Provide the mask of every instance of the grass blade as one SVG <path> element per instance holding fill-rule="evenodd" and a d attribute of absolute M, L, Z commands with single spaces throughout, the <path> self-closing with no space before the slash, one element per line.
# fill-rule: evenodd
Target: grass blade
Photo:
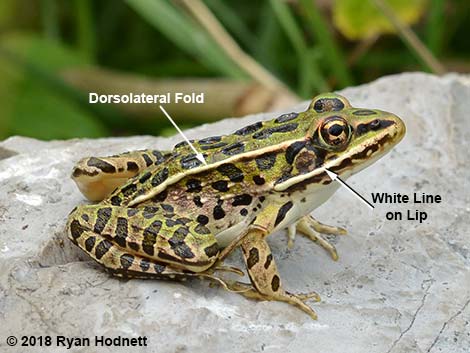
<path fill-rule="evenodd" d="M 299 70 L 298 74 L 299 80 L 299 86 L 300 94 L 304 97 L 309 97 L 312 95 L 311 88 L 315 88 L 319 92 L 329 90 L 329 88 L 319 68 L 314 61 L 308 59 L 309 55 L 308 48 L 301 31 L 296 22 L 294 17 L 287 4 L 278 0 L 270 0 L 270 3 L 278 20 L 290 41 L 298 57 L 299 63 Z"/>
<path fill-rule="evenodd" d="M 172 5 L 168 1 L 160 0 L 126 0 L 127 4 L 181 49 L 194 56 L 199 59 L 202 64 L 209 68 L 214 69 L 218 72 L 232 78 L 246 78 L 246 75 L 238 67 L 199 26 L 194 23 L 193 20 Z"/>
<path fill-rule="evenodd" d="M 321 48 L 325 58 L 330 68 L 330 73 L 337 78 L 341 86 L 348 86 L 352 84 L 352 78 L 347 67 L 345 59 L 333 36 L 330 32 L 326 23 L 313 0 L 299 0 L 306 19 L 306 23 L 310 28 L 318 44 Z"/>

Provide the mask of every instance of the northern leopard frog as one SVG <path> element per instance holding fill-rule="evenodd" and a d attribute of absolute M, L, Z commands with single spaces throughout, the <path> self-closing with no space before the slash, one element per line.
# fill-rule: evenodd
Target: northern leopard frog
<path fill-rule="evenodd" d="M 70 213 L 67 226 L 69 238 L 92 258 L 116 275 L 130 277 L 173 278 L 204 277 L 219 281 L 225 288 L 255 299 L 283 301 L 295 305 L 316 319 L 315 311 L 304 302 L 310 298 L 319 300 L 317 293 L 295 295 L 284 290 L 272 254 L 264 237 L 278 230 L 287 228 L 291 247 L 297 230 L 327 250 L 333 259 L 337 259 L 336 249 L 321 234 L 346 234 L 344 229 L 321 224 L 310 216 L 311 212 L 329 198 L 339 186 L 330 179 L 323 168 L 327 168 L 345 178 L 361 170 L 382 156 L 401 140 L 405 133 L 405 126 L 397 116 L 385 111 L 353 108 L 344 97 L 332 93 L 316 96 L 305 112 L 284 114 L 272 120 L 259 122 L 244 127 L 228 135 L 209 137 L 191 142 L 204 155 L 207 165 L 201 163 L 187 143 L 179 143 L 172 151 L 142 150 L 104 158 L 91 157 L 82 160 L 74 167 L 73 178 L 86 198 L 100 203 L 79 206 Z M 214 273 L 224 270 L 242 273 L 239 269 L 222 266 L 223 260 L 236 246 L 241 246 L 251 284 L 225 280 Z"/>

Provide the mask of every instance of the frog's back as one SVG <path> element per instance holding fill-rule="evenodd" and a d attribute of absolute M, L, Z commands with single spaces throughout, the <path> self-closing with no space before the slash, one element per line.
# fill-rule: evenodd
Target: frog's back
<path fill-rule="evenodd" d="M 282 160 L 277 161 L 277 155 L 285 152 L 289 145 L 298 140 L 304 140 L 313 118 L 305 119 L 304 114 L 313 114 L 309 112 L 301 113 L 288 113 L 271 120 L 257 122 L 243 127 L 228 135 L 214 136 L 190 141 L 196 150 L 202 153 L 207 165 L 203 164 L 196 156 L 193 150 L 185 141 L 176 145 L 172 151 L 170 157 L 158 165 L 152 165 L 111 194 L 108 201 L 114 205 L 128 204 L 133 205 L 146 201 L 165 191 L 170 186 L 178 183 L 183 179 L 187 180 L 183 184 L 189 183 L 189 190 L 199 180 L 203 179 L 208 183 L 216 183 L 223 184 L 225 179 L 229 182 L 239 182 L 248 177 L 256 179 L 249 182 L 259 186 L 263 182 L 258 175 L 254 175 L 260 168 L 266 175 L 271 170 L 275 174 L 282 174 L 285 166 Z M 219 193 L 227 188 L 221 187 Z M 248 183 L 242 187 L 250 187 Z"/>

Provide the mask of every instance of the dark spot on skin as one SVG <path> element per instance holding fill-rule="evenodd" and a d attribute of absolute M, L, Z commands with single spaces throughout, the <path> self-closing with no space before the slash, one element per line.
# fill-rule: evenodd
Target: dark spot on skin
<path fill-rule="evenodd" d="M 87 165 L 91 167 L 95 167 L 101 170 L 102 172 L 107 173 L 114 173 L 116 172 L 116 168 L 111 164 L 103 160 L 99 159 L 95 157 L 88 158 Z"/>
<path fill-rule="evenodd" d="M 336 98 L 320 98 L 315 102 L 313 107 L 315 111 L 320 113 L 328 111 L 339 111 L 343 109 L 344 109 L 344 104 L 340 99 Z"/>
<path fill-rule="evenodd" d="M 152 206 L 145 206 L 143 210 L 142 215 L 145 219 L 150 219 L 154 217 L 158 210 L 158 207 Z"/>
<path fill-rule="evenodd" d="M 136 192 L 137 190 L 137 186 L 134 184 L 129 184 L 125 186 L 121 189 L 122 194 L 125 196 L 129 196 Z"/>
<path fill-rule="evenodd" d="M 157 274 L 159 274 L 163 273 L 166 267 L 164 265 L 156 263 L 154 263 L 154 269 Z"/>
<path fill-rule="evenodd" d="M 150 263 L 149 261 L 145 259 L 141 259 L 140 262 L 140 267 L 143 272 L 147 272 L 148 271 L 150 267 Z"/>
<path fill-rule="evenodd" d="M 134 172 L 139 170 L 139 168 L 137 164 L 134 162 L 130 161 L 128 162 L 127 163 L 127 170 L 130 171 Z"/>
<path fill-rule="evenodd" d="M 85 243 L 85 247 L 88 252 L 91 252 L 94 246 L 96 239 L 96 237 L 94 236 L 90 236 L 90 237 L 86 239 Z"/>
<path fill-rule="evenodd" d="M 201 224 L 198 224 L 194 229 L 196 233 L 204 235 L 209 234 L 210 234 L 210 230 L 208 228 Z"/>
<path fill-rule="evenodd" d="M 293 112 L 291 113 L 284 114 L 275 119 L 275 123 L 283 123 L 294 119 L 297 118 L 298 114 L 298 113 Z"/>
<path fill-rule="evenodd" d="M 263 126 L 262 122 L 256 122 L 256 123 L 246 126 L 234 132 L 235 135 L 245 136 L 246 135 L 251 134 L 257 131 Z"/>
<path fill-rule="evenodd" d="M 275 275 L 274 275 L 271 282 L 271 287 L 274 292 L 278 291 L 278 290 L 280 286 L 280 280 L 279 276 Z"/>
<path fill-rule="evenodd" d="M 214 207 L 213 212 L 213 216 L 215 220 L 217 220 L 221 219 L 225 217 L 225 212 L 222 207 L 223 202 L 222 200 L 218 200 L 217 205 Z"/>
<path fill-rule="evenodd" d="M 153 150 L 152 153 L 155 157 L 156 158 L 155 165 L 162 163 L 165 159 L 165 158 L 161 152 L 157 150 Z"/>
<path fill-rule="evenodd" d="M 171 228 L 172 227 L 173 227 L 179 224 L 176 220 L 171 219 L 167 219 L 165 222 L 166 226 Z"/>
<path fill-rule="evenodd" d="M 265 184 L 265 179 L 262 177 L 258 175 L 254 175 L 256 176 L 253 176 L 253 181 L 254 181 L 256 185 L 261 185 Z"/>
<path fill-rule="evenodd" d="M 292 208 L 293 204 L 291 201 L 288 201 L 288 202 L 281 206 L 276 217 L 275 223 L 275 227 L 276 226 L 283 221 L 286 215 L 291 208 Z"/>
<path fill-rule="evenodd" d="M 91 172 L 84 170 L 83 170 L 79 168 L 75 168 L 72 175 L 76 178 L 82 175 L 93 176 L 95 176 L 99 174 L 99 172 L 95 170 Z"/>
<path fill-rule="evenodd" d="M 228 186 L 228 182 L 223 180 L 219 180 L 211 184 L 212 188 L 214 188 L 214 189 L 222 192 L 226 192 L 229 190 Z"/>
<path fill-rule="evenodd" d="M 306 202 L 306 198 L 304 196 L 301 200 L 302 203 L 305 203 Z"/>
<path fill-rule="evenodd" d="M 174 236 L 177 236 L 179 240 L 180 239 L 184 239 L 187 235 L 189 232 L 189 231 L 188 227 L 184 226 L 180 226 L 174 233 Z"/>
<path fill-rule="evenodd" d="M 89 216 L 86 214 L 82 214 L 81 217 L 85 222 L 88 222 L 89 220 Z"/>
<path fill-rule="evenodd" d="M 288 146 L 288 147 L 285 154 L 286 160 L 289 164 L 292 164 L 296 156 L 300 151 L 300 150 L 304 148 L 306 144 L 306 141 L 297 141 Z"/>
<path fill-rule="evenodd" d="M 224 154 L 229 156 L 238 154 L 244 152 L 245 148 L 245 147 L 244 143 L 240 142 L 237 142 L 224 148 L 221 152 Z"/>
<path fill-rule="evenodd" d="M 245 208 L 244 208 L 240 210 L 240 214 L 243 216 L 247 216 L 248 214 L 248 210 Z"/>
<path fill-rule="evenodd" d="M 244 177 L 243 171 L 238 168 L 233 164 L 229 163 L 225 164 L 223 164 L 217 167 L 217 171 L 221 173 L 223 175 L 229 178 L 230 181 L 235 182 L 239 182 L 243 181 Z"/>
<path fill-rule="evenodd" d="M 168 241 L 171 247 L 177 256 L 179 256 L 183 258 L 192 258 L 195 256 L 194 254 L 186 243 L 184 239 L 188 232 L 188 229 L 185 227 L 180 227 Z"/>
<path fill-rule="evenodd" d="M 121 204 L 122 200 L 119 196 L 115 195 L 117 196 L 113 196 L 110 201 L 113 206 L 119 206 Z"/>
<path fill-rule="evenodd" d="M 174 213 L 174 209 L 173 206 L 172 206 L 168 204 L 162 204 L 161 206 L 163 210 L 170 213 Z"/>
<path fill-rule="evenodd" d="M 273 258 L 272 254 L 269 254 L 266 259 L 264 266 L 265 269 L 268 269 L 273 259 Z"/>
<path fill-rule="evenodd" d="M 382 120 L 376 119 L 368 123 L 358 125 L 355 132 L 356 136 L 359 136 L 364 134 L 370 131 L 377 131 L 377 130 L 385 128 L 394 124 L 394 122 L 390 120 Z"/>
<path fill-rule="evenodd" d="M 122 217 L 118 217 L 117 219 L 117 223 L 115 231 L 115 235 L 114 239 L 116 243 L 120 246 L 124 248 L 126 247 L 126 239 L 128 235 L 128 224 L 127 219 Z"/>
<path fill-rule="evenodd" d="M 121 255 L 120 259 L 121 267 L 124 269 L 128 269 L 132 264 L 134 260 L 134 256 L 133 256 L 129 254 L 125 253 L 126 254 Z"/>
<path fill-rule="evenodd" d="M 199 180 L 195 179 L 189 179 L 186 183 L 187 192 L 200 192 L 202 189 L 201 183 Z"/>
<path fill-rule="evenodd" d="M 152 175 L 151 172 L 147 172 L 149 171 L 145 172 L 139 179 L 139 182 L 142 183 L 146 182 L 151 176 Z"/>
<path fill-rule="evenodd" d="M 151 184 L 155 187 L 159 185 L 165 181 L 168 177 L 169 175 L 169 171 L 167 167 L 165 167 L 157 172 L 152 179 Z"/>
<path fill-rule="evenodd" d="M 225 142 L 219 142 L 219 143 L 207 145 L 201 145 L 199 148 L 202 150 L 209 150 L 223 147 L 227 145 L 227 143 Z"/>
<path fill-rule="evenodd" d="M 135 215 L 139 212 L 139 210 L 135 208 L 127 208 L 127 216 L 130 217 L 134 216 Z"/>
<path fill-rule="evenodd" d="M 358 116 L 367 116 L 377 114 L 376 112 L 371 110 L 365 109 L 361 109 L 353 112 L 352 114 Z"/>
<path fill-rule="evenodd" d="M 123 167 L 119 167 L 118 170 L 118 172 L 123 172 L 124 170 L 124 168 Z"/>
<path fill-rule="evenodd" d="M 255 159 L 257 167 L 261 170 L 267 170 L 271 169 L 274 165 L 276 161 L 277 153 L 275 152 L 270 152 L 264 154 L 260 156 Z"/>
<path fill-rule="evenodd" d="M 199 215 L 196 220 L 197 220 L 197 222 L 203 225 L 205 225 L 209 222 L 209 218 L 207 216 L 203 215 Z"/>
<path fill-rule="evenodd" d="M 240 195 L 236 195 L 233 200 L 232 205 L 232 206 L 249 205 L 251 204 L 252 200 L 252 196 L 248 194 L 244 194 Z"/>
<path fill-rule="evenodd" d="M 185 141 L 183 141 L 179 143 L 174 146 L 175 149 L 177 149 L 184 146 L 186 146 L 189 144 Z M 190 142 L 192 142 L 195 140 L 190 140 Z"/>
<path fill-rule="evenodd" d="M 283 125 L 267 128 L 256 133 L 251 136 L 255 139 L 264 139 L 268 138 L 274 133 L 282 133 L 289 132 L 294 130 L 298 127 L 298 123 L 288 123 Z"/>
<path fill-rule="evenodd" d="M 139 244 L 136 242 L 128 242 L 128 244 L 129 248 L 130 248 L 135 251 L 138 251 L 139 249 Z"/>
<path fill-rule="evenodd" d="M 202 139 L 197 142 L 200 144 L 211 144 L 216 143 L 221 141 L 222 137 L 220 136 L 213 136 L 209 137 Z"/>
<path fill-rule="evenodd" d="M 101 234 L 112 215 L 112 210 L 109 206 L 105 208 L 100 208 L 97 212 L 97 218 L 94 227 L 93 232 L 99 234 Z"/>
<path fill-rule="evenodd" d="M 95 248 L 95 256 L 99 261 L 109 250 L 109 249 L 113 247 L 113 244 L 109 241 L 107 239 L 103 239 Z"/>
<path fill-rule="evenodd" d="M 145 162 L 147 167 L 153 164 L 153 162 L 151 158 L 146 154 L 142 154 L 142 158 L 143 158 Z"/>
<path fill-rule="evenodd" d="M 203 202 L 202 204 L 200 196 L 195 196 L 193 199 L 194 204 L 198 207 L 203 207 Z"/>
<path fill-rule="evenodd" d="M 191 222 L 191 219 L 185 217 L 181 217 L 177 219 L 177 222 L 180 224 L 184 225 Z"/>
<path fill-rule="evenodd" d="M 260 202 L 264 202 L 265 200 L 265 196 L 259 196 L 259 200 Z"/>
<path fill-rule="evenodd" d="M 250 269 L 259 262 L 259 252 L 257 248 L 254 247 L 250 249 L 248 258 L 247 259 L 247 265 L 248 269 Z"/>
<path fill-rule="evenodd" d="M 199 166 L 203 163 L 195 156 L 197 155 L 193 153 L 182 157 L 180 160 L 181 167 L 184 169 L 191 169 Z"/>
<path fill-rule="evenodd" d="M 216 256 L 219 252 L 219 248 L 217 243 L 215 243 L 209 246 L 204 249 L 205 254 L 210 258 Z"/>
<path fill-rule="evenodd" d="M 151 256 L 155 255 L 154 254 L 154 246 L 156 242 L 157 237 L 162 225 L 161 221 L 154 221 L 151 225 L 144 229 L 143 235 L 142 248 L 144 252 Z"/>

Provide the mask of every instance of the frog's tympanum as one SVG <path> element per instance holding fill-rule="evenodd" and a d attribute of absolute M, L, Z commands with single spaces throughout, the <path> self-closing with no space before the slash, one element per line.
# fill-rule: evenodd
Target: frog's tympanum
<path fill-rule="evenodd" d="M 97 204 L 79 206 L 70 213 L 67 226 L 69 238 L 91 257 L 115 275 L 126 277 L 185 279 L 191 277 L 209 278 L 219 282 L 227 289 L 255 299 L 283 301 L 295 305 L 316 319 L 315 311 L 305 303 L 307 299 L 319 299 L 316 293 L 294 294 L 285 290 L 266 239 L 268 235 L 282 229 L 288 228 L 289 245 L 292 246 L 296 232 L 305 236 L 328 251 L 333 259 L 337 259 L 336 249 L 322 234 L 346 234 L 345 229 L 324 225 L 309 214 L 327 200 L 340 185 L 331 180 L 324 167 L 346 178 L 368 166 L 386 153 L 401 140 L 405 133 L 405 125 L 396 115 L 380 110 L 353 108 L 345 98 L 336 94 L 323 94 L 315 98 L 305 112 L 284 114 L 272 120 L 253 123 L 228 135 L 214 136 L 192 141 L 195 148 L 202 153 L 207 164 L 201 162 L 187 143 L 179 143 L 170 151 L 142 150 L 104 158 L 92 157 L 81 160 L 74 168 L 73 178 L 84 195 Z M 251 284 L 227 280 L 217 275 L 221 271 L 230 271 L 242 274 L 241 270 L 223 265 L 223 259 L 240 245 Z"/>

